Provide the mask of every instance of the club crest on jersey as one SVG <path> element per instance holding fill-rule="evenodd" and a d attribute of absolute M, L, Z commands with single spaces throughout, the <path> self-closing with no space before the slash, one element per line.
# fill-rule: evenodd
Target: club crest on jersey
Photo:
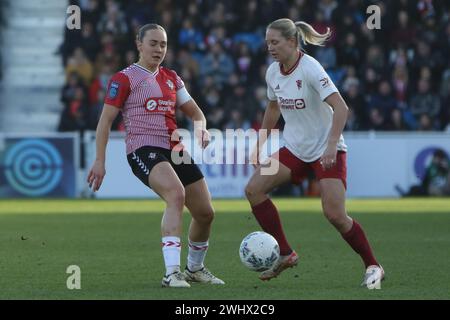
<path fill-rule="evenodd" d="M 154 111 L 157 107 L 157 102 L 154 100 L 148 100 L 145 107 L 147 111 Z"/>
<path fill-rule="evenodd" d="M 168 85 L 171 90 L 173 90 L 174 89 L 174 85 L 172 81 L 171 80 L 167 80 L 166 84 Z"/>
<path fill-rule="evenodd" d="M 296 84 L 299 91 L 302 87 L 302 80 L 296 80 Z"/>
<path fill-rule="evenodd" d="M 117 96 L 120 85 L 120 84 L 116 82 L 112 82 L 110 86 L 109 92 L 108 94 L 109 98 L 113 99 Z"/>

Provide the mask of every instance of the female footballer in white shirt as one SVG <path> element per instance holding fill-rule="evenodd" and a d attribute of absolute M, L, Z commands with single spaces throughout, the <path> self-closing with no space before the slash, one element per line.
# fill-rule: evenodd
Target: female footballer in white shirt
<path fill-rule="evenodd" d="M 261 173 L 261 167 L 257 168 L 246 187 L 246 195 L 252 207 L 252 211 L 263 230 L 273 235 L 279 243 L 281 256 L 273 268 L 263 272 L 260 276 L 260 280 L 268 280 L 277 276 L 285 269 L 297 265 L 299 256 L 292 250 L 285 237 L 277 209 L 267 195 L 276 187 L 290 181 L 297 183 L 307 175 L 309 170 L 313 170 L 319 181 L 323 211 L 326 217 L 353 249 L 361 256 L 366 268 L 366 273 L 362 285 L 370 286 L 384 279 L 384 271 L 375 258 L 368 241 L 360 225 L 347 215 L 345 207 L 346 175 L 346 155 L 347 149 L 342 134 L 347 116 L 348 108 L 332 81 L 318 61 L 300 50 L 300 42 L 321 45 L 329 38 L 330 31 L 324 34 L 318 33 L 306 22 L 297 22 L 284 18 L 275 21 L 268 25 L 266 32 L 266 41 L 269 52 L 275 60 L 269 67 L 266 73 L 267 91 L 269 102 L 265 112 L 262 129 L 270 130 L 274 128 L 281 114 L 285 121 L 283 136 L 287 144 L 271 157 L 268 161 L 278 161 L 279 169 L 275 175 L 265 175 Z M 257 163 L 259 155 L 258 149 L 254 150 L 252 157 Z M 261 134 L 257 145 L 262 145 L 266 140 Z"/>

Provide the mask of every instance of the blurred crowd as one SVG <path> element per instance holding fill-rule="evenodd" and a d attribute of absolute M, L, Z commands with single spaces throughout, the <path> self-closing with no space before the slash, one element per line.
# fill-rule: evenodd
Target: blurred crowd
<path fill-rule="evenodd" d="M 5 1 L 0 1 L 0 30 L 5 28 L 5 11 L 7 8 L 7 2 Z M 2 79 L 2 75 L 3 77 L 2 70 L 3 63 L 2 58 L 2 53 L 0 49 L 0 82 Z M 0 48 L 3 44 L 2 34 L 0 31 Z"/>
<path fill-rule="evenodd" d="M 210 128 L 260 128 L 266 102 L 265 70 L 272 61 L 267 52 L 264 39 L 267 24 L 282 17 L 309 22 L 318 32 L 324 32 L 329 26 L 334 34 L 325 47 L 305 46 L 304 51 L 317 59 L 326 69 L 344 97 L 350 109 L 346 130 L 424 130 L 450 130 L 450 1 L 422 0 L 371 1 L 361 0 L 251 0 L 247 1 L 229 0 L 156 0 L 78 0 L 70 2 L 81 7 L 82 30 L 66 30 L 59 52 L 62 56 L 67 78 L 61 93 L 61 100 L 65 106 L 59 127 L 60 131 L 95 129 L 102 107 L 108 81 L 113 74 L 138 60 L 135 44 L 135 35 L 140 26 L 147 23 L 160 23 L 168 32 L 168 49 L 164 65 L 175 70 L 184 81 L 188 90 L 205 113 Z M 366 8 L 373 3 L 381 8 L 381 30 L 368 30 Z M 177 114 L 179 127 L 189 127 L 189 121 L 181 114 Z M 125 130 L 119 117 L 113 125 L 113 130 Z"/>

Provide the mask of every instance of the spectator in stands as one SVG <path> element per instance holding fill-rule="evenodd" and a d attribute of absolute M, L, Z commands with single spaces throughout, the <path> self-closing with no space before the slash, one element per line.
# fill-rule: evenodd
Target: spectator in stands
<path fill-rule="evenodd" d="M 74 51 L 73 55 L 68 58 L 68 60 L 65 72 L 67 77 L 72 73 L 77 73 L 80 77 L 83 82 L 83 85 L 88 86 L 91 82 L 93 78 L 94 69 L 92 64 L 86 56 L 82 48 L 78 46 Z"/>
<path fill-rule="evenodd" d="M 207 118 L 209 128 L 222 129 L 224 128 L 226 120 L 225 114 L 225 110 L 222 108 L 215 108 L 208 113 Z"/>
<path fill-rule="evenodd" d="M 337 57 L 339 65 L 348 65 L 359 66 L 361 61 L 361 49 L 357 43 L 357 39 L 355 33 L 351 32 L 346 34 L 343 44 L 340 47 L 338 43 L 338 57 Z"/>
<path fill-rule="evenodd" d="M 205 57 L 201 63 L 200 62 L 201 67 L 200 71 L 202 76 L 210 76 L 214 78 L 214 82 L 220 87 L 223 85 L 235 68 L 232 58 L 224 51 L 220 43 L 215 43 L 210 49 L 210 51 Z"/>
<path fill-rule="evenodd" d="M 428 16 L 424 19 L 424 23 L 421 26 L 418 33 L 418 38 L 425 40 L 430 45 L 434 46 L 438 40 L 439 31 L 436 23 L 436 19 L 434 14 Z"/>
<path fill-rule="evenodd" d="M 225 125 L 225 129 L 233 129 L 235 130 L 238 129 L 248 130 L 251 126 L 250 122 L 244 118 L 241 111 L 237 109 L 233 109 L 230 113 L 228 121 Z"/>
<path fill-rule="evenodd" d="M 431 131 L 435 128 L 433 128 L 432 120 L 428 114 L 421 114 L 419 117 L 417 130 L 420 131 Z"/>
<path fill-rule="evenodd" d="M 360 92 L 360 88 L 359 81 L 355 78 L 351 78 L 346 81 L 343 92 L 343 97 L 346 102 L 349 109 L 349 117 L 346 124 L 346 130 L 365 130 L 368 126 L 368 116 L 365 112 L 365 106 L 366 104 L 363 97 Z"/>
<path fill-rule="evenodd" d="M 259 10 L 257 1 L 253 0 L 244 2 L 241 8 L 239 8 L 240 12 L 238 19 L 238 26 L 239 32 L 254 32 L 254 26 L 259 23 Z"/>
<path fill-rule="evenodd" d="M 241 113 L 245 120 L 249 120 L 250 121 L 253 117 L 255 113 L 258 108 L 257 104 L 258 102 L 254 99 L 254 95 L 250 94 L 248 88 L 241 83 L 233 88 L 232 94 L 227 96 L 224 106 L 226 110 L 236 109 Z"/>
<path fill-rule="evenodd" d="M 241 76 L 241 78 L 246 78 L 247 74 L 249 74 L 252 67 L 252 58 L 251 53 L 249 47 L 245 42 L 242 42 L 238 44 L 238 51 L 235 57 L 235 59 L 237 67 L 237 71 Z"/>
<path fill-rule="evenodd" d="M 176 60 L 179 64 L 179 65 L 188 70 L 193 78 L 197 78 L 199 74 L 200 70 L 200 68 L 198 62 L 186 48 L 180 48 L 177 55 L 176 56 Z"/>
<path fill-rule="evenodd" d="M 106 12 L 102 14 L 97 26 L 97 31 L 100 33 L 110 32 L 111 33 L 120 40 L 124 40 L 121 38 L 125 37 L 128 31 L 128 28 L 125 17 L 122 11 L 119 10 L 119 6 L 115 1 L 111 0 L 106 0 Z"/>
<path fill-rule="evenodd" d="M 99 101 L 98 98 L 99 94 L 99 90 L 105 92 L 107 88 L 108 83 L 112 75 L 114 74 L 112 66 L 108 64 L 103 64 L 97 76 L 92 82 L 89 88 L 89 103 L 92 105 L 97 105 Z M 104 99 L 100 99 L 101 102 Z"/>
<path fill-rule="evenodd" d="M 220 92 L 214 85 L 206 90 L 205 90 L 203 96 L 207 113 L 211 112 L 211 111 L 221 107 L 223 104 L 223 102 L 221 98 Z"/>
<path fill-rule="evenodd" d="M 85 23 L 88 22 L 92 23 L 92 24 L 96 23 L 100 20 L 101 14 L 101 7 L 99 1 L 100 0 L 88 0 L 86 6 L 83 6 L 84 1 L 83 0 L 81 4 L 80 2 L 81 10 L 82 10 L 81 14 Z"/>
<path fill-rule="evenodd" d="M 397 103 L 393 96 L 392 97 L 392 92 L 390 84 L 386 79 L 380 82 L 378 87 L 378 91 L 376 94 L 369 96 L 368 106 L 369 110 L 373 108 L 378 108 L 382 114 L 384 118 L 391 114 L 392 110 L 397 107 Z"/>
<path fill-rule="evenodd" d="M 68 103 L 65 107 L 58 127 L 58 131 L 79 131 L 81 132 L 87 128 L 87 124 L 88 112 L 89 109 L 85 92 L 81 87 L 75 89 L 74 97 Z"/>
<path fill-rule="evenodd" d="M 367 129 L 370 130 L 381 131 L 386 130 L 386 125 L 385 116 L 383 112 L 377 107 L 375 107 L 370 109 L 369 114 L 369 121 Z"/>
<path fill-rule="evenodd" d="M 389 64 L 395 67 L 399 67 L 406 68 L 408 63 L 410 62 L 406 50 L 403 46 L 397 46 L 397 48 L 391 50 L 389 56 Z"/>
<path fill-rule="evenodd" d="M 377 90 L 380 79 L 380 75 L 374 68 L 370 67 L 363 69 L 364 71 L 364 79 L 363 77 L 364 89 L 366 95 L 375 94 Z"/>
<path fill-rule="evenodd" d="M 439 52 L 435 50 L 432 52 L 430 44 L 421 39 L 416 44 L 414 59 L 413 59 L 411 64 L 412 70 L 412 75 L 418 78 L 421 67 L 429 67 L 433 72 L 437 72 L 442 65 L 442 58 Z"/>
<path fill-rule="evenodd" d="M 123 61 L 122 66 L 126 66 L 130 65 L 136 61 L 137 61 L 137 55 L 135 51 L 136 50 L 129 50 L 125 52 L 124 63 Z"/>
<path fill-rule="evenodd" d="M 450 19 L 448 20 L 446 24 L 441 38 L 443 56 L 445 57 L 449 57 L 450 55 Z M 447 62 L 447 68 L 449 65 L 447 60 Z M 450 16 L 450 14 L 446 14 L 449 16 Z"/>
<path fill-rule="evenodd" d="M 86 22 L 82 24 L 81 38 L 80 43 L 81 41 L 81 47 L 90 61 L 93 63 L 95 62 L 96 55 L 99 50 L 100 47 L 99 40 L 95 32 L 94 25 L 90 22 Z"/>
<path fill-rule="evenodd" d="M 430 85 L 429 81 L 423 79 L 419 81 L 417 88 L 419 92 L 413 96 L 410 102 L 410 108 L 411 112 L 416 118 L 418 120 L 422 118 L 421 122 L 426 120 L 421 116 L 423 115 L 430 117 L 431 125 L 434 129 L 436 118 L 440 111 L 440 100 L 438 96 L 430 91 Z"/>
<path fill-rule="evenodd" d="M 371 45 L 368 49 L 366 55 L 366 63 L 367 67 L 369 67 L 374 68 L 379 74 L 383 71 L 386 66 L 385 65 L 385 61 L 383 53 L 382 48 L 381 46 L 377 44 L 378 45 Z"/>
<path fill-rule="evenodd" d="M 336 65 L 336 51 L 334 47 L 327 44 L 325 45 L 317 48 L 315 52 L 316 59 L 321 63 L 325 70 L 335 69 Z"/>
<path fill-rule="evenodd" d="M 179 32 L 178 40 L 178 44 L 182 46 L 186 46 L 190 44 L 194 44 L 196 48 L 200 48 L 202 45 L 203 39 L 203 35 L 200 30 L 196 29 L 190 19 L 184 19 L 182 23 L 182 27 Z"/>
<path fill-rule="evenodd" d="M 97 55 L 95 62 L 95 70 L 101 70 L 103 65 L 109 64 L 113 70 L 117 70 L 121 65 L 121 61 L 120 56 L 117 51 L 116 46 L 113 39 L 113 34 L 107 33 L 102 36 L 102 49 Z"/>
<path fill-rule="evenodd" d="M 333 12 L 338 6 L 338 2 L 334 0 L 320 0 L 318 5 L 318 9 L 323 13 L 325 21 L 330 22 L 332 18 Z M 319 32 L 321 31 L 319 30 L 318 30 Z"/>
<path fill-rule="evenodd" d="M 263 87 L 265 86 L 257 86 L 254 90 L 254 98 L 256 102 L 256 109 L 259 110 L 263 110 L 264 112 L 266 105 L 267 101 L 266 100 L 266 88 Z"/>
<path fill-rule="evenodd" d="M 402 111 L 400 109 L 396 108 L 391 111 L 390 116 L 390 117 L 387 122 L 386 129 L 386 130 L 393 131 L 404 131 L 408 130 L 408 128 L 404 120 Z"/>
<path fill-rule="evenodd" d="M 410 46 L 413 42 L 415 38 L 416 34 L 416 30 L 414 25 L 409 23 L 409 17 L 407 11 L 399 11 L 397 15 L 397 24 L 391 35 L 391 45 L 402 45 L 406 47 Z"/>
<path fill-rule="evenodd" d="M 80 87 L 83 91 L 85 88 L 81 79 L 78 73 L 74 72 L 72 72 L 68 75 L 66 83 L 63 88 L 61 92 L 61 102 L 66 106 L 74 99 L 76 90 Z"/>
<path fill-rule="evenodd" d="M 407 70 L 404 66 L 396 66 L 393 72 L 392 80 L 393 86 L 393 94 L 397 103 L 398 107 L 402 108 L 406 108 L 407 99 L 409 92 L 408 93 L 409 85 L 409 79 L 408 75 Z"/>

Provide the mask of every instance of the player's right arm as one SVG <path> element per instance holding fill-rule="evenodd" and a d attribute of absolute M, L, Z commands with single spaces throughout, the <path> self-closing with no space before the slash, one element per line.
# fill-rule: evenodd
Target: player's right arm
<path fill-rule="evenodd" d="M 96 134 L 96 158 L 94 163 L 88 175 L 87 182 L 89 183 L 89 187 L 93 189 L 94 192 L 98 190 L 102 183 L 104 177 L 106 173 L 105 167 L 106 147 L 108 141 L 111 128 L 113 122 L 117 116 L 120 110 L 116 107 L 112 106 L 108 104 L 104 104 L 103 110 L 97 127 Z"/>
<path fill-rule="evenodd" d="M 263 146 L 271 132 L 271 131 L 276 125 L 280 117 L 281 112 L 277 100 L 269 100 L 268 104 L 266 108 L 261 128 L 258 133 L 258 141 L 250 157 L 250 163 L 254 164 L 255 166 L 259 164 L 259 156 Z"/>
<path fill-rule="evenodd" d="M 281 112 L 278 102 L 278 99 L 270 83 L 270 80 L 273 75 L 273 71 L 274 63 L 268 69 L 265 77 L 267 85 L 267 96 L 269 101 L 267 106 L 265 112 L 262 125 L 260 130 L 258 133 L 258 140 L 256 145 L 250 157 L 250 163 L 255 166 L 259 164 L 259 156 L 263 146 L 271 132 L 271 131 L 276 125 L 279 119 Z"/>
<path fill-rule="evenodd" d="M 262 133 L 260 139 L 266 139 L 270 135 L 271 131 L 275 127 L 278 122 L 281 113 L 279 105 L 277 101 L 275 100 L 273 101 L 271 100 L 270 99 L 266 108 L 262 124 L 261 129 L 267 130 L 267 135 L 263 134 Z M 265 140 L 261 142 L 264 144 Z"/>
<path fill-rule="evenodd" d="M 120 72 L 117 73 L 110 79 L 103 109 L 96 131 L 96 159 L 88 175 L 87 182 L 94 192 L 99 189 L 106 173 L 105 168 L 106 147 L 109 137 L 110 130 L 113 122 L 117 116 L 120 110 L 123 106 L 130 93 L 130 82 L 127 76 Z"/>

